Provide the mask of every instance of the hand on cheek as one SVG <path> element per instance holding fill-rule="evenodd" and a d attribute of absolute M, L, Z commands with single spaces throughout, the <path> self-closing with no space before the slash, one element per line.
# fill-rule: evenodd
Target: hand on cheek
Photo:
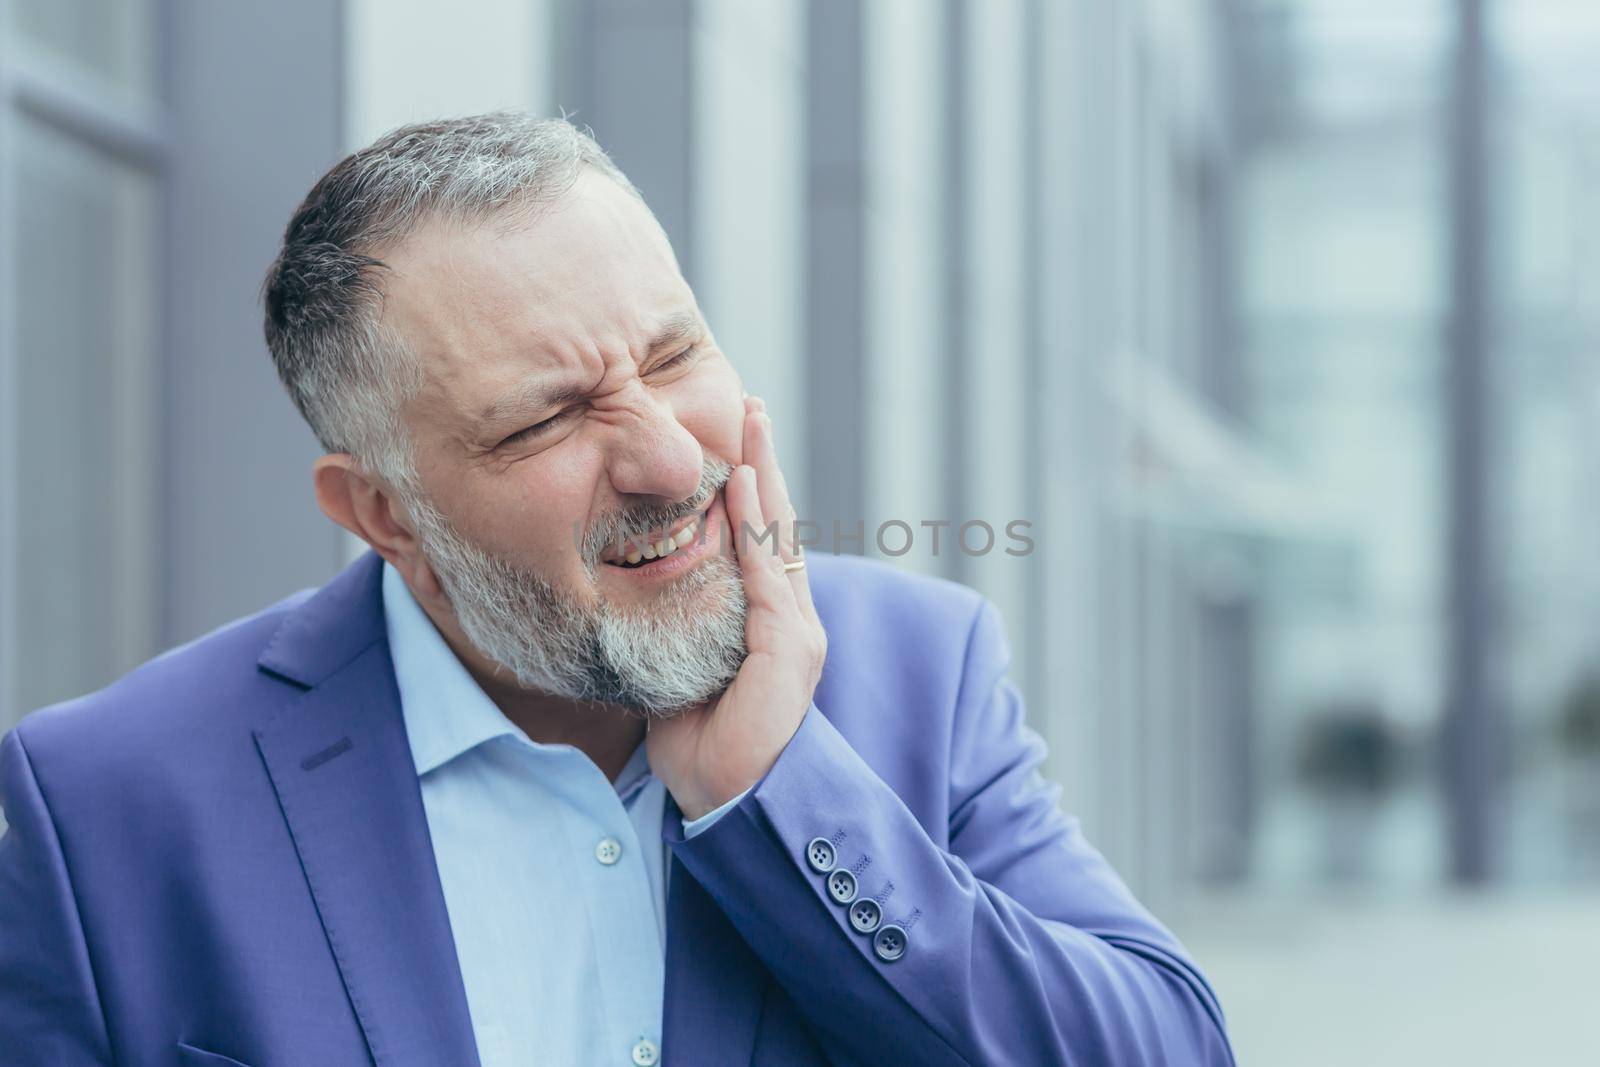
<path fill-rule="evenodd" d="M 805 570 L 784 567 L 801 559 L 794 546 L 794 510 L 773 448 L 771 423 L 759 398 L 746 398 L 741 462 L 726 485 L 725 501 L 733 546 L 749 604 L 746 620 L 747 659 L 726 692 L 706 706 L 651 724 L 647 748 L 653 772 L 664 782 L 686 818 L 692 819 L 711 811 L 761 779 L 793 735 L 810 704 L 826 654 L 826 637 L 812 601 Z M 772 523 L 778 525 L 777 539 L 758 540 Z"/>

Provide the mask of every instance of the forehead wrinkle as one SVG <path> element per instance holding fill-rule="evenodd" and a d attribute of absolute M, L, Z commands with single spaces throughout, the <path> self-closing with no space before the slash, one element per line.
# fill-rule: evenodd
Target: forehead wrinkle
<path fill-rule="evenodd" d="M 479 420 L 491 423 L 506 419 L 520 412 L 552 408 L 580 399 L 588 393 L 588 388 L 575 382 L 552 381 L 552 374 L 547 373 L 526 379 L 512 386 L 484 405 L 478 414 Z M 700 316 L 693 310 L 682 310 L 669 315 L 649 338 L 645 348 L 646 357 L 683 344 L 697 336 L 701 331 Z"/>

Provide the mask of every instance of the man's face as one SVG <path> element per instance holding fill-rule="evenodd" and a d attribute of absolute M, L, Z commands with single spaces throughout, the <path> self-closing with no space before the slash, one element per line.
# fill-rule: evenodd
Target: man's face
<path fill-rule="evenodd" d="M 672 664 L 610 662 L 641 642 L 730 643 L 736 615 L 741 642 L 743 602 L 735 564 L 716 553 L 725 516 L 718 490 L 741 455 L 743 407 L 741 380 L 711 338 L 662 232 L 644 206 L 604 176 L 586 171 L 570 192 L 526 225 L 430 226 L 387 255 L 384 314 L 421 361 L 425 386 L 403 414 L 413 439 L 426 503 L 417 530 L 465 631 L 482 650 L 536 688 L 661 710 L 712 683 L 678 677 L 652 696 L 650 675 Z M 682 547 L 675 558 L 636 570 L 603 561 L 623 535 L 661 529 L 701 511 L 706 544 Z M 715 649 L 699 673 L 731 676 L 743 647 Z M 606 661 L 578 664 L 585 682 L 561 677 L 568 659 Z M 611 686 L 594 681 L 621 670 L 640 675 Z"/>

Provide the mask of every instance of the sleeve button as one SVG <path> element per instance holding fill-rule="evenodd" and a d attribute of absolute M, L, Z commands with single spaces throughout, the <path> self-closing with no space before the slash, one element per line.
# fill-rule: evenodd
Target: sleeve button
<path fill-rule="evenodd" d="M 903 956 L 907 947 L 907 938 L 904 930 L 897 925 L 889 924 L 878 929 L 873 942 L 875 954 L 881 959 L 887 962 L 895 961 Z"/>
<path fill-rule="evenodd" d="M 849 904 L 855 899 L 857 892 L 857 881 L 852 872 L 846 869 L 840 868 L 832 871 L 827 880 L 827 888 L 831 897 L 840 904 Z"/>
<path fill-rule="evenodd" d="M 850 921 L 853 928 L 862 933 L 872 933 L 878 926 L 881 921 L 881 909 L 876 900 L 869 897 L 856 900 L 850 909 L 849 914 Z"/>
<path fill-rule="evenodd" d="M 831 842 L 825 838 L 818 837 L 811 840 L 807 848 L 807 860 L 810 866 L 819 873 L 827 873 L 833 869 L 835 861 L 835 849 Z"/>

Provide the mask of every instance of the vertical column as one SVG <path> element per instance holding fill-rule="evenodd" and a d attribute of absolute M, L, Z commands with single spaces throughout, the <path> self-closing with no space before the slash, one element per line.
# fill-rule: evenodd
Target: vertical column
<path fill-rule="evenodd" d="M 1195 874 L 1212 883 L 1236 883 L 1246 878 L 1257 808 L 1257 699 L 1255 690 L 1256 600 L 1247 575 L 1253 563 L 1244 545 L 1222 547 L 1207 563 L 1199 606 L 1203 721 L 1196 742 L 1198 847 L 1189 849 Z M 1217 111 L 1221 128 L 1215 150 L 1203 160 L 1199 173 L 1200 232 L 1197 263 L 1201 392 L 1222 414 L 1241 426 L 1247 416 L 1240 360 L 1236 271 L 1234 189 L 1240 177 L 1235 161 L 1232 116 L 1238 111 L 1225 73 L 1219 72 Z M 1220 57 L 1230 44 L 1218 31 L 1215 46 Z"/>
<path fill-rule="evenodd" d="M 1099 272 L 1085 269 L 1090 257 L 1085 234 L 1089 213 L 1084 207 L 1093 194 L 1088 168 L 1091 121 L 1096 110 L 1090 105 L 1081 0 L 1041 5 L 1034 49 L 1056 61 L 1041 65 L 1031 86 L 1036 112 L 1028 128 L 1037 145 L 1038 176 L 1031 201 L 1037 214 L 1035 289 L 1046 296 L 1037 306 L 1040 384 L 1035 407 L 1055 410 L 1057 417 L 1037 420 L 1038 456 L 1030 480 L 1040 501 L 1039 532 L 1050 539 L 1052 551 L 1038 551 L 1036 567 L 1043 600 L 1039 645 L 1052 651 L 1040 659 L 1038 696 L 1046 712 L 1039 727 L 1049 747 L 1049 773 L 1064 786 L 1064 806 L 1079 815 L 1092 834 L 1097 823 L 1093 743 L 1098 697 L 1095 681 L 1093 598 L 1094 495 L 1092 489 L 1094 433 L 1086 432 L 1078 402 L 1089 354 L 1087 309 L 1076 298 Z"/>
<path fill-rule="evenodd" d="M 644 195 L 670 239 L 690 285 L 698 283 L 694 224 L 697 117 L 695 107 L 694 0 L 563 0 L 559 10 L 557 103 L 576 124 L 589 126 L 601 144 Z"/>
<path fill-rule="evenodd" d="M 1029 48 L 1025 0 L 986 0 L 966 5 L 964 42 L 968 69 L 965 94 L 958 104 L 968 171 L 964 198 L 957 202 L 967 250 L 950 265 L 965 267 L 966 310 L 957 375 L 960 431 L 952 435 L 951 464 L 963 467 L 961 493 L 955 499 L 958 574 L 998 605 L 1013 638 L 1013 670 L 1018 681 L 1026 684 L 1031 667 L 1025 634 L 1029 624 L 1028 595 L 1033 558 L 1010 555 L 1019 545 L 1006 535 L 1009 522 L 1029 517 L 1032 501 L 1027 481 L 1033 361 L 1029 350 L 1027 232 L 1035 223 L 1028 215 L 1026 58 Z M 1035 544 L 1041 552 L 1049 552 L 1049 531 Z"/>
<path fill-rule="evenodd" d="M 1050 388 L 1047 366 L 1061 355 L 1046 320 L 1046 311 L 1060 284 L 1047 259 L 1048 203 L 1059 194 L 1053 171 L 1047 181 L 1046 166 L 1051 159 L 1046 142 L 1047 123 L 1055 121 L 1046 104 L 1046 73 L 1050 56 L 1044 0 L 1024 0 L 1021 16 L 1021 159 L 1022 212 L 1021 255 L 1023 313 L 1021 323 L 1022 393 L 1020 399 L 1025 425 L 1019 467 L 1026 513 L 1015 517 L 1031 523 L 1032 554 L 1015 559 L 1022 582 L 1021 616 L 1014 628 L 1023 670 L 1020 682 L 1031 707 L 1035 728 L 1046 734 L 1052 719 L 1066 711 L 1046 678 L 1049 651 L 1047 619 L 1053 599 L 1066 595 L 1048 582 L 1047 561 L 1055 551 L 1067 551 L 1068 528 L 1050 523 L 1048 485 L 1063 473 L 1061 457 L 1050 451 L 1048 423 L 1060 411 L 1061 393 Z"/>
<path fill-rule="evenodd" d="M 956 524 L 964 520 L 963 510 L 970 498 L 968 465 L 960 457 L 974 430 L 966 407 L 970 368 L 968 351 L 972 247 L 967 215 L 971 183 L 971 152 L 967 122 L 971 75 L 968 45 L 974 15 L 971 0 L 944 0 L 943 53 L 944 92 L 938 108 L 944 117 L 942 174 L 943 229 L 946 236 L 942 283 L 943 341 L 941 356 L 946 386 L 942 407 L 946 438 L 953 445 L 944 465 L 945 477 L 944 499 Z M 955 580 L 968 580 L 969 569 L 958 550 L 949 553 L 941 570 Z"/>
<path fill-rule="evenodd" d="M 930 525 L 955 518 L 946 474 L 954 443 L 942 419 L 950 396 L 945 295 L 947 277 L 955 269 L 944 195 L 946 116 L 939 106 L 945 98 L 944 26 L 925 0 L 875 0 L 865 8 L 866 234 L 868 363 L 863 456 L 870 524 L 899 520 L 910 527 L 914 540 L 903 553 L 904 531 L 886 532 L 883 550 L 869 542 L 867 552 L 892 556 L 898 565 L 939 575 L 954 551 L 951 530 Z M 939 530 L 938 556 L 933 555 L 934 530 Z"/>
<path fill-rule="evenodd" d="M 864 455 L 866 316 L 863 108 L 863 14 L 861 0 L 814 0 L 806 6 L 806 63 L 809 74 L 805 123 L 806 169 L 805 229 L 806 243 L 805 355 L 808 387 L 810 511 L 826 532 L 835 520 L 848 530 L 866 518 Z"/>
<path fill-rule="evenodd" d="M 1450 830 L 1450 869 L 1454 879 L 1471 884 L 1486 881 L 1493 873 L 1497 810 L 1502 794 L 1503 710 L 1495 700 L 1491 668 L 1493 611 L 1489 533 L 1488 443 L 1493 431 L 1488 390 L 1493 296 L 1489 282 L 1487 254 L 1490 203 L 1487 123 L 1489 116 L 1485 0 L 1456 0 L 1458 24 L 1453 59 L 1453 112 L 1450 125 L 1451 225 L 1451 269 L 1447 335 L 1449 532 L 1448 699 L 1443 728 L 1444 780 Z"/>
<path fill-rule="evenodd" d="M 1105 379 L 1117 347 L 1117 303 L 1123 248 L 1118 239 L 1118 108 L 1115 9 L 1095 0 L 1044 3 L 1042 37 L 1057 60 L 1044 68 L 1039 89 L 1042 204 L 1037 224 L 1043 235 L 1039 284 L 1049 291 L 1039 311 L 1044 348 L 1039 402 L 1051 412 L 1038 426 L 1043 445 L 1041 481 L 1034 482 L 1043 505 L 1040 533 L 1051 547 L 1041 553 L 1046 656 L 1040 698 L 1049 704 L 1042 726 L 1051 751 L 1050 772 L 1064 784 L 1066 807 L 1079 815 L 1095 844 L 1118 860 L 1126 853 L 1114 788 L 1118 773 L 1109 764 L 1118 719 L 1126 710 L 1119 690 L 1115 607 L 1122 592 L 1112 571 L 1116 532 L 1107 513 L 1118 443 L 1113 415 L 1106 401 Z"/>
<path fill-rule="evenodd" d="M 1133 417 L 1124 407 L 1102 420 L 1106 466 L 1099 518 L 1105 539 L 1097 599 L 1103 624 L 1097 635 L 1106 664 L 1101 702 L 1096 706 L 1103 849 L 1133 886 L 1142 890 L 1145 872 L 1142 831 L 1146 810 L 1140 741 L 1147 705 L 1147 675 L 1160 667 L 1149 662 L 1145 609 L 1148 574 L 1145 525 L 1130 515 L 1124 495 L 1130 491 L 1130 460 L 1139 449 Z M 1096 229 L 1097 244 L 1105 258 L 1104 308 L 1086 384 L 1094 395 L 1105 396 L 1107 384 L 1125 373 L 1141 339 L 1143 272 L 1144 89 L 1138 55 L 1136 12 L 1125 6 L 1090 5 L 1099 9 L 1093 17 L 1094 39 L 1105 67 L 1097 65 L 1106 95 L 1103 112 L 1111 121 L 1101 128 L 1100 209 L 1105 222 Z"/>

